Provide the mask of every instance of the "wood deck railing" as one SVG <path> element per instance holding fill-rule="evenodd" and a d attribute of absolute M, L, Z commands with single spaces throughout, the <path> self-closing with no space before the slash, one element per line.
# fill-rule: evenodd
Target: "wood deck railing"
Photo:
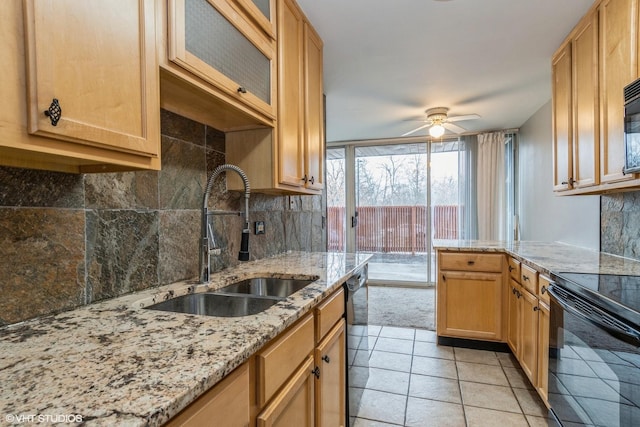
<path fill-rule="evenodd" d="M 356 243 L 359 251 L 412 253 L 421 252 L 426 252 L 427 247 L 426 230 L 426 206 L 383 206 L 379 207 L 358 207 L 358 224 L 356 228 Z M 439 205 L 433 207 L 433 239 L 458 239 L 458 205 Z M 345 216 L 344 207 L 328 207 L 328 250 L 344 250 Z"/>

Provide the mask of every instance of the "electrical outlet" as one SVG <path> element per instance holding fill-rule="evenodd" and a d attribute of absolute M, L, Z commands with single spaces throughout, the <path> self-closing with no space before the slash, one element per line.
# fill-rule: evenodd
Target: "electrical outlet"
<path fill-rule="evenodd" d="M 265 225 L 264 221 L 255 221 L 254 224 L 254 234 L 258 235 L 261 234 L 265 234 Z"/>

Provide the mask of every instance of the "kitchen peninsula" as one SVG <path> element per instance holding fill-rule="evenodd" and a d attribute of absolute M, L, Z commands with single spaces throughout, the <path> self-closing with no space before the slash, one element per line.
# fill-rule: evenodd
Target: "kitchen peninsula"
<path fill-rule="evenodd" d="M 210 388 L 340 287 L 351 274 L 366 263 L 370 256 L 361 254 L 289 252 L 276 256 L 242 264 L 214 274 L 209 285 L 182 282 L 138 292 L 54 315 L 37 318 L 0 328 L 0 411 L 4 415 L 18 416 L 24 414 L 70 414 L 82 416 L 83 425 L 145 425 L 158 426 L 172 418 Z M 280 276 L 319 278 L 313 283 L 263 312 L 252 316 L 222 318 L 146 310 L 146 306 L 170 297 L 205 290 L 214 290 L 235 281 L 258 276 Z"/>

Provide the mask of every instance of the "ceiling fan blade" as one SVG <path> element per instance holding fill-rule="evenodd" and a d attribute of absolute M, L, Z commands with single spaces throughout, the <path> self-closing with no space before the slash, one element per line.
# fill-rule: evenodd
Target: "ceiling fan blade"
<path fill-rule="evenodd" d="M 402 136 L 407 136 L 412 134 L 420 130 L 430 126 L 430 123 L 427 123 L 415 129 L 401 135 Z"/>
<path fill-rule="evenodd" d="M 466 129 L 463 128 L 459 126 L 446 122 L 445 121 L 442 125 L 447 129 L 452 132 L 458 134 L 460 134 L 466 132 Z"/>
<path fill-rule="evenodd" d="M 451 122 L 469 120 L 478 119 L 481 117 L 477 114 L 468 114 L 470 115 L 450 116 L 447 119 L 447 121 Z"/>

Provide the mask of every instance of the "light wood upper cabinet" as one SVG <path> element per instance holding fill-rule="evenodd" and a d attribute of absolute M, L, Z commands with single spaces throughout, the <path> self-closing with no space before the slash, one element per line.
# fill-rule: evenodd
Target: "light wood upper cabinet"
<path fill-rule="evenodd" d="M 599 95 L 598 86 L 598 13 L 591 13 L 581 22 L 572 41 L 572 96 L 573 139 L 572 143 L 573 153 L 572 159 L 573 179 L 572 188 L 582 188 L 597 185 L 599 181 L 599 116 L 598 99 Z"/>
<path fill-rule="evenodd" d="M 598 12 L 594 11 L 583 19 L 573 32 L 569 40 L 557 51 L 552 60 L 553 90 L 553 119 L 554 191 L 561 191 L 598 185 L 599 179 L 599 139 L 598 80 Z"/>
<path fill-rule="evenodd" d="M 324 156 L 325 150 L 324 117 L 323 74 L 323 42 L 308 22 L 304 25 L 305 57 L 304 67 L 305 79 L 305 97 L 304 104 L 305 112 L 304 116 L 305 132 L 305 187 L 311 190 L 321 191 L 324 186 Z"/>
<path fill-rule="evenodd" d="M 638 77 L 637 43 L 638 31 L 638 0 L 603 0 L 599 6 L 600 26 L 600 78 L 601 164 L 601 174 L 600 179 L 602 183 L 609 183 L 624 180 L 630 180 L 634 178 L 634 174 L 624 175 L 622 171 L 624 164 L 624 103 L 623 88 Z"/>
<path fill-rule="evenodd" d="M 567 43 L 555 54 L 552 63 L 552 94 L 553 150 L 553 191 L 559 191 L 569 189 L 572 181 L 572 143 L 573 134 L 572 117 L 572 77 L 571 44 Z"/>
<path fill-rule="evenodd" d="M 564 41 L 552 59 L 553 89 L 553 190 L 563 195 L 580 194 L 596 194 L 640 187 L 640 174 L 623 174 L 624 158 L 624 87 L 639 77 L 638 61 L 639 37 L 638 0 L 598 0 Z"/>
<path fill-rule="evenodd" d="M 304 165 L 304 112 L 303 108 L 304 96 L 304 39 L 304 18 L 302 12 L 294 1 L 286 0 L 280 0 L 278 4 L 278 37 L 279 83 L 280 91 L 277 128 L 279 169 L 278 174 L 278 183 L 293 187 L 303 187 Z"/>
<path fill-rule="evenodd" d="M 277 101 L 277 73 L 276 44 L 273 23 L 267 19 L 251 0 L 155 0 L 158 8 L 157 20 L 159 53 L 161 72 L 161 107 L 226 132 L 232 130 L 271 127 L 275 124 Z M 266 6 L 271 14 L 274 8 L 270 0 Z"/>
<path fill-rule="evenodd" d="M 116 2 L 79 2 L 71 0 L 6 0 L 0 6 L 2 13 L 0 61 L 2 65 L 2 88 L 4 108 L 0 114 L 0 164 L 12 166 L 72 172 L 88 172 L 142 169 L 159 169 L 160 139 L 158 65 L 156 58 L 154 0 L 131 0 Z"/>
<path fill-rule="evenodd" d="M 278 72 L 278 114 L 276 128 L 228 132 L 226 140 L 226 151 L 227 161 L 237 165 L 247 172 L 253 191 L 280 194 L 321 194 L 324 184 L 324 107 L 322 77 L 323 43 L 294 0 L 278 0 L 277 6 Z M 232 177 L 226 181 L 229 189 L 238 190 L 242 188 L 241 180 Z"/>

